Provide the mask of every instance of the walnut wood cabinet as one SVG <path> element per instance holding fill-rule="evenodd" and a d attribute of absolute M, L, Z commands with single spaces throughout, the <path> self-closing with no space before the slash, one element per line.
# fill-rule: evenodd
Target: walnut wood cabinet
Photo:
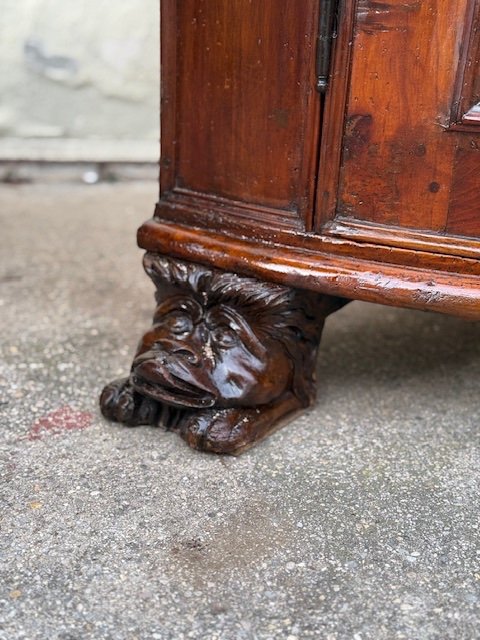
<path fill-rule="evenodd" d="M 160 196 L 153 217 L 140 228 L 137 242 L 147 252 L 146 269 L 159 289 L 154 327 L 143 339 L 129 378 L 105 388 L 101 405 L 106 416 L 129 423 L 160 422 L 178 430 L 193 447 L 235 454 L 270 431 L 279 419 L 312 402 L 312 366 L 324 317 L 350 298 L 479 318 L 480 307 L 480 0 L 161 0 L 161 55 L 162 63 Z M 200 306 L 188 320 L 184 308 L 171 311 L 168 299 L 194 298 Z M 231 309 L 236 318 L 210 323 L 205 319 L 214 306 Z M 288 363 L 277 352 L 273 369 L 267 361 L 280 341 Z M 257 398 L 245 381 L 251 378 L 262 391 Z M 185 363 L 201 361 L 202 377 Z M 193 335 L 205 320 L 206 328 L 196 344 Z M 282 329 L 276 319 L 293 314 Z M 296 338 L 279 334 L 295 328 Z M 166 365 L 173 350 L 177 363 Z M 248 334 L 266 349 L 248 342 Z M 261 362 L 256 370 L 248 358 Z M 276 327 L 271 336 L 265 326 Z"/>

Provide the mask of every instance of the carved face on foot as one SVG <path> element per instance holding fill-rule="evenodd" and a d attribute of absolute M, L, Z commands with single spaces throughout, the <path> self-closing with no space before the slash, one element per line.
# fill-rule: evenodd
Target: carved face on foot
<path fill-rule="evenodd" d="M 131 381 L 137 391 L 158 401 L 172 405 L 195 408 L 244 406 L 253 407 L 266 404 L 280 396 L 291 385 L 292 363 L 280 341 L 269 335 L 264 326 L 255 327 L 255 322 L 239 309 L 217 300 L 212 304 L 202 304 L 197 296 L 177 294 L 169 296 L 160 303 L 155 314 L 153 327 L 143 337 L 132 366 Z"/>
<path fill-rule="evenodd" d="M 312 403 L 315 390 L 315 364 L 317 349 L 325 316 L 342 305 L 343 301 L 287 287 L 148 252 L 144 258 L 144 268 L 156 286 L 157 308 L 151 329 L 142 338 L 128 378 L 113 382 L 104 389 L 101 399 L 102 412 L 106 417 L 131 425 L 148 424 L 163 425 L 178 432 L 194 448 L 222 453 L 238 453 L 270 432 L 279 420 Z"/>

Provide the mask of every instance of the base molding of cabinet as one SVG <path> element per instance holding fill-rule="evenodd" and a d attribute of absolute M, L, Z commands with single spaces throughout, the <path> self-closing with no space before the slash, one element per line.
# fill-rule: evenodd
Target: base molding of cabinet
<path fill-rule="evenodd" d="M 416 251 L 425 251 L 440 254 L 458 256 L 480 260 L 480 239 L 457 236 L 448 236 L 433 232 L 389 226 L 337 216 L 334 220 L 323 227 L 322 232 L 329 235 L 359 242 L 365 242 Z"/>
<path fill-rule="evenodd" d="M 177 431 L 192 448 L 216 453 L 238 454 L 266 436 L 301 410 L 311 405 L 316 394 L 315 371 L 318 347 L 326 316 L 346 304 L 348 300 L 263 281 L 149 251 L 144 258 L 145 270 L 155 284 L 157 305 L 151 329 L 143 336 L 134 359 L 129 377 L 109 383 L 102 392 L 100 403 L 104 417 L 132 426 L 150 424 Z"/>
<path fill-rule="evenodd" d="M 440 270 L 444 256 L 437 254 L 436 258 L 438 269 L 425 269 L 364 259 L 354 258 L 350 255 L 326 253 L 300 247 L 288 247 L 272 243 L 259 243 L 257 239 L 250 241 L 202 229 L 166 222 L 155 218 L 143 224 L 138 233 L 138 243 L 141 248 L 229 271 L 296 288 L 318 292 L 327 295 L 403 307 L 440 312 L 476 320 L 480 319 L 480 276 Z M 369 253 L 375 253 L 375 247 L 369 244 Z M 421 254 L 411 251 L 412 259 Z M 379 247 L 379 251 L 384 251 L 386 247 Z"/>

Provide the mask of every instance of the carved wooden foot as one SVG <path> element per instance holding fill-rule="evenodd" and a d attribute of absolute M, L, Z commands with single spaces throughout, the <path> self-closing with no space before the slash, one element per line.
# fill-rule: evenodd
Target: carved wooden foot
<path fill-rule="evenodd" d="M 310 405 L 315 397 L 314 372 L 318 347 L 325 317 L 345 304 L 345 300 L 289 288 L 147 252 L 144 261 L 145 269 L 157 287 L 157 304 L 152 327 L 142 338 L 128 378 L 111 382 L 102 392 L 100 403 L 104 416 L 127 425 L 152 424 L 175 430 L 194 448 L 219 453 L 239 453 L 264 437 L 295 412 Z"/>
<path fill-rule="evenodd" d="M 280 427 L 302 407 L 298 399 L 292 393 L 287 392 L 277 401 L 254 408 L 209 409 L 192 413 L 181 423 L 180 434 L 193 448 L 205 451 L 237 455 Z"/>

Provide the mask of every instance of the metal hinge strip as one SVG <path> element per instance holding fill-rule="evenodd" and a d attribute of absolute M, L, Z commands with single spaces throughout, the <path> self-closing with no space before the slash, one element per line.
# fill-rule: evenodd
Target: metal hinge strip
<path fill-rule="evenodd" d="M 333 41 L 337 34 L 338 0 L 321 0 L 319 19 L 319 24 L 317 41 L 316 62 L 316 89 L 322 94 L 326 93 L 328 86 L 330 73 L 331 55 Z"/>

